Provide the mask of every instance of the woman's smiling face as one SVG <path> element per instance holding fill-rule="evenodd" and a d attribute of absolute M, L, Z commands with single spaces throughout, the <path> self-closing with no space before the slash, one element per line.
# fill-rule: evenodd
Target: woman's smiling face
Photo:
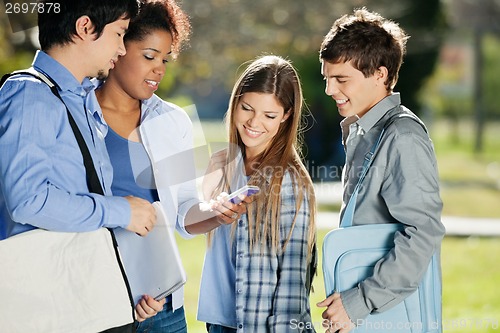
<path fill-rule="evenodd" d="M 115 69 L 111 71 L 110 75 L 128 95 L 135 99 L 142 100 L 150 98 L 157 89 L 166 71 L 166 63 L 171 52 L 172 42 L 172 37 L 169 32 L 162 30 L 154 30 L 146 35 L 144 39 L 139 41 L 131 40 L 126 43 L 127 54 L 120 58 L 116 65 Z"/>
<path fill-rule="evenodd" d="M 247 157 L 253 157 L 263 152 L 277 133 L 281 123 L 288 119 L 289 113 L 285 114 L 285 110 L 274 94 L 249 92 L 241 96 L 234 112 L 233 120 L 240 136 L 245 146 L 245 150 Z"/>

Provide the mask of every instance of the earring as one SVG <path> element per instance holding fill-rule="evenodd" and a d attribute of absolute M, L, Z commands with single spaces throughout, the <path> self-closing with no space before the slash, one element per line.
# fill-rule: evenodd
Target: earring
<path fill-rule="evenodd" d="M 285 122 L 285 120 L 287 119 L 285 119 L 281 120 L 280 124 L 281 123 Z"/>

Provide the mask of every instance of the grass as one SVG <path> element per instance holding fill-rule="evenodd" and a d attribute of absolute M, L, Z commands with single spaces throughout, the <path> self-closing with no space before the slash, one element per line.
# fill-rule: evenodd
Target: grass
<path fill-rule="evenodd" d="M 484 238 L 471 237 L 467 238 L 447 238 L 443 244 L 442 253 L 443 291 L 444 315 L 444 327 L 449 328 L 448 332 L 492 332 L 496 331 L 488 323 L 496 324 L 497 331 L 499 330 L 500 312 L 500 290 L 497 283 L 500 279 L 500 265 L 498 265 L 498 255 L 500 251 L 500 242 L 494 238 Z M 454 330 L 451 329 L 458 325 Z"/>
<path fill-rule="evenodd" d="M 444 204 L 443 215 L 475 217 L 489 217 L 496 218 L 500 217 L 500 168 L 500 140 L 498 134 L 500 130 L 500 123 L 488 123 L 483 135 L 484 141 L 483 152 L 479 153 L 475 152 L 473 142 L 474 135 L 471 122 L 463 121 L 453 125 L 445 121 L 440 121 L 432 126 L 431 133 L 435 146 L 439 167 L 441 183 L 441 193 Z"/>
<path fill-rule="evenodd" d="M 446 333 L 482 333 L 499 331 L 500 321 L 500 292 L 498 286 L 500 279 L 500 267 L 497 256 L 500 251 L 500 242 L 494 238 L 462 238 L 446 237 L 443 243 L 442 250 L 443 294 L 443 326 Z M 178 243 L 188 277 L 188 281 L 185 288 L 185 309 L 189 332 L 198 333 L 205 332 L 204 323 L 196 321 L 197 304 L 200 280 L 205 248 L 205 237 L 198 236 L 190 240 L 178 239 Z M 315 291 L 310 298 L 313 323 L 321 323 L 321 314 L 322 310 L 314 305 L 324 298 L 324 287 L 321 266 L 321 252 L 320 250 L 319 271 L 313 284 Z M 318 233 L 319 249 L 327 230 L 320 230 Z"/>

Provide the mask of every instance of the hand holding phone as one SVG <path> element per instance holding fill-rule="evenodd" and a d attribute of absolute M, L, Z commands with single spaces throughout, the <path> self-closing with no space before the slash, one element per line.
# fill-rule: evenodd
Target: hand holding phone
<path fill-rule="evenodd" d="M 250 185 L 246 185 L 231 193 L 226 199 L 234 204 L 239 204 L 242 200 L 239 195 L 251 196 L 259 192 L 260 188 L 256 186 Z"/>

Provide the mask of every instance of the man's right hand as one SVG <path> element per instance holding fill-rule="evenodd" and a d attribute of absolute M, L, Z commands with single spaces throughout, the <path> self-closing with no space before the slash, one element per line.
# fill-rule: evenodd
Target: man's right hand
<path fill-rule="evenodd" d="M 144 199 L 132 196 L 128 196 L 124 198 L 128 201 L 131 209 L 131 217 L 129 225 L 125 228 L 128 230 L 136 233 L 141 236 L 146 236 L 153 228 L 156 223 L 156 212 L 154 208 L 151 203 Z"/>

